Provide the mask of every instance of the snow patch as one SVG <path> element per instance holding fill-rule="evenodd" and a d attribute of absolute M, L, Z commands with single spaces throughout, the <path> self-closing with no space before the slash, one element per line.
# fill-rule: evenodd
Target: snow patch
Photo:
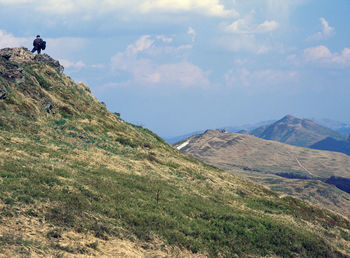
<path fill-rule="evenodd" d="M 187 141 L 183 143 L 176 148 L 179 150 L 180 150 L 187 146 L 187 145 L 191 142 Z"/>

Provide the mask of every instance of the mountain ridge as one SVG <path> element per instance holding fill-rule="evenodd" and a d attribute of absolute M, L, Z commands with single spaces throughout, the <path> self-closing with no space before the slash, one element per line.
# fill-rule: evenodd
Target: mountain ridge
<path fill-rule="evenodd" d="M 279 120 L 268 120 L 256 123 L 247 124 L 239 126 L 232 126 L 220 127 L 219 130 L 223 130 L 234 133 L 238 133 L 249 134 L 249 132 L 259 128 L 259 132 L 255 132 L 258 133 L 264 131 L 267 127 Z M 339 133 L 346 134 L 350 134 L 350 128 L 349 130 L 350 125 L 347 123 L 336 121 L 329 119 L 324 119 L 310 118 L 306 120 L 310 120 L 322 126 L 330 129 Z M 203 132 L 208 129 L 191 132 L 186 134 L 173 137 L 166 137 L 165 140 L 170 144 L 175 144 L 184 140 L 192 136 Z"/>

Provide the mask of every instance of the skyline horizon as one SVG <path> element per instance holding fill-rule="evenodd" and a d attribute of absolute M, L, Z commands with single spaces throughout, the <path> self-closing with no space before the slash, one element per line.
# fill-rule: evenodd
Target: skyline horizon
<path fill-rule="evenodd" d="M 172 138 L 176 138 L 192 134 L 194 133 L 203 132 L 207 130 L 219 130 L 231 128 L 239 128 L 250 127 L 255 128 L 259 127 L 263 125 L 268 125 L 276 122 L 288 116 L 291 116 L 298 119 L 306 119 L 333 130 L 341 132 L 336 129 L 321 123 L 319 122 L 324 122 L 328 121 L 330 123 L 340 123 L 348 126 L 343 129 L 349 128 L 350 130 L 350 122 L 349 122 L 334 120 L 330 118 L 315 118 L 299 117 L 292 114 L 287 114 L 277 119 L 271 119 L 262 121 L 258 121 L 254 123 L 255 122 L 236 125 L 229 125 L 217 127 L 208 128 L 195 130 L 179 135 L 167 136 L 163 136 L 159 135 L 166 140 L 171 140 Z M 345 134 L 349 134 L 350 136 L 350 133 L 342 133 Z M 341 129 L 343 128 L 338 128 Z M 238 129 L 241 130 L 243 129 Z"/>

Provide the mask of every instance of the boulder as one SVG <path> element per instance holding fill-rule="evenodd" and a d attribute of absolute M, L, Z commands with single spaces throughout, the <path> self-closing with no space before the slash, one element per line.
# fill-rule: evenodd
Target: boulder
<path fill-rule="evenodd" d="M 46 102 L 43 104 L 44 108 L 45 109 L 47 113 L 53 113 L 53 104 L 49 101 L 47 102 Z"/>

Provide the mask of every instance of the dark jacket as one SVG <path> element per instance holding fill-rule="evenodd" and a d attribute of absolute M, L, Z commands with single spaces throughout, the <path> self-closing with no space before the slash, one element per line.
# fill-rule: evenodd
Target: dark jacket
<path fill-rule="evenodd" d="M 35 39 L 33 42 L 33 45 L 35 49 L 41 49 L 42 44 L 43 40 L 41 38 L 37 39 L 39 38 Z"/>

